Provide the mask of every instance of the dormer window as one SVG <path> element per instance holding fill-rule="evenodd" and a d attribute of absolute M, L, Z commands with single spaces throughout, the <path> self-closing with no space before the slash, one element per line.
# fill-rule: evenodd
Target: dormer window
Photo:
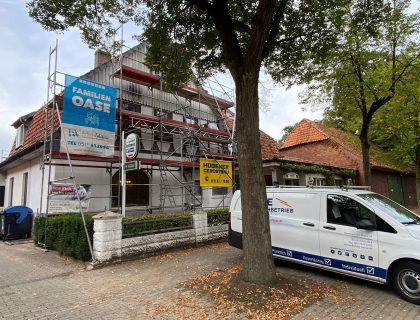
<path fill-rule="evenodd" d="M 25 125 L 23 124 L 17 128 L 16 141 L 16 148 L 18 148 L 22 146 L 24 142 L 25 137 L 27 129 Z"/>

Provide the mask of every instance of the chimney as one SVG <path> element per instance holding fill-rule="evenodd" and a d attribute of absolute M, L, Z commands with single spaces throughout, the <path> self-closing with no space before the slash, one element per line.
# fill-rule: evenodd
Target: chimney
<path fill-rule="evenodd" d="M 101 65 L 111 60 L 111 55 L 108 53 L 99 49 L 95 51 L 94 60 L 94 68 L 96 68 Z"/>

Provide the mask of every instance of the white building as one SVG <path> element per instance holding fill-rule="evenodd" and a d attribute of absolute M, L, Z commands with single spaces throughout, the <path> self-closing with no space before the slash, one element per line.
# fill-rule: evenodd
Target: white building
<path fill-rule="evenodd" d="M 136 159 L 140 164 L 138 169 L 127 171 L 126 206 L 128 211 L 137 212 L 180 211 L 195 207 L 206 208 L 228 206 L 233 188 L 199 188 L 199 158 L 232 160 L 235 156 L 231 154 L 232 135 L 222 115 L 234 103 L 212 95 L 193 83 L 184 86 L 176 93 L 169 92 L 162 86 L 159 76 L 151 72 L 144 64 L 146 47 L 141 44 L 123 54 L 123 58 L 113 61 L 100 53 L 96 53 L 94 69 L 81 77 L 119 88 L 116 127 L 116 150 L 113 158 L 101 158 L 88 156 L 70 155 L 77 184 L 90 186 L 91 198 L 88 211 L 93 212 L 109 209 L 118 210 L 121 204 L 120 173 L 120 132 L 135 133 L 139 136 L 139 152 Z M 48 198 L 48 181 L 65 181 L 71 174 L 66 155 L 60 151 L 60 130 L 56 115 L 54 115 L 54 131 L 50 153 L 50 130 L 53 110 L 43 107 L 34 112 L 19 118 L 13 125 L 16 130 L 16 137 L 9 155 L 0 165 L 0 172 L 5 178 L 5 205 L 27 205 L 37 212 L 45 212 Z M 57 96 L 60 109 L 62 97 Z"/>

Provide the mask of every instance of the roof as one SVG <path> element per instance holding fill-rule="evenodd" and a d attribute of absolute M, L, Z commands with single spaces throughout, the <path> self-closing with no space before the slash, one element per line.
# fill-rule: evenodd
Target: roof
<path fill-rule="evenodd" d="M 264 132 L 260 130 L 260 140 L 261 148 L 262 160 L 268 160 L 275 159 L 279 157 L 279 144 L 270 136 Z"/>
<path fill-rule="evenodd" d="M 304 118 L 302 121 L 298 123 L 280 146 L 280 152 L 289 150 L 294 147 L 318 143 L 322 141 L 330 141 L 340 149 L 346 153 L 349 158 L 353 158 L 359 162 L 362 162 L 362 152 L 360 142 L 358 136 L 335 128 L 327 127 L 318 122 L 315 122 Z M 402 171 L 407 171 L 408 169 L 399 164 L 392 161 L 388 153 L 374 145 L 371 145 L 370 150 L 370 161 L 371 165 L 380 168 Z M 334 159 L 327 159 L 331 162 L 334 162 Z"/>
<path fill-rule="evenodd" d="M 295 126 L 287 137 L 282 144 L 280 148 L 282 149 L 298 145 L 303 144 L 325 140 L 329 139 L 329 136 L 317 127 L 316 123 L 307 119 L 304 119 Z"/>
<path fill-rule="evenodd" d="M 28 122 L 30 122 L 32 118 L 35 113 L 36 112 L 32 112 L 30 113 L 25 115 L 18 118 L 12 125 L 12 126 L 16 128 L 22 124 L 28 124 Z"/>
<path fill-rule="evenodd" d="M 12 148 L 7 159 L 0 164 L 0 166 L 4 165 L 10 162 L 14 159 L 24 154 L 37 147 L 39 143 L 43 141 L 44 137 L 45 115 L 45 111 L 44 107 L 42 107 L 33 113 L 32 121 L 29 125 L 23 144 L 18 148 L 16 148 L 16 141 L 14 141 Z M 47 129 L 47 134 L 50 135 L 51 121 L 51 116 L 52 114 L 51 109 L 48 114 Z M 54 131 L 59 127 L 59 122 L 57 117 L 54 117 Z"/>

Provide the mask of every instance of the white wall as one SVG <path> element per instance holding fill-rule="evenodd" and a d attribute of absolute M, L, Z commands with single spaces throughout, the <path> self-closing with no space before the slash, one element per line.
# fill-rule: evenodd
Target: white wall
<path fill-rule="evenodd" d="M 106 163 L 92 162 L 72 161 L 74 174 L 77 184 L 86 184 L 91 185 L 91 199 L 89 205 L 88 211 L 93 212 L 101 212 L 110 209 L 110 175 L 106 170 L 106 168 L 98 168 L 94 166 L 102 167 L 106 165 Z M 55 170 L 55 179 L 60 179 L 70 177 L 71 175 L 70 169 L 67 165 L 67 161 L 62 160 L 58 161 L 54 161 L 59 165 L 54 166 Z M 65 183 L 73 183 L 73 180 L 69 179 L 61 182 Z M 82 165 L 86 167 L 78 167 L 78 165 Z"/>
<path fill-rule="evenodd" d="M 34 212 L 40 212 L 41 189 L 42 173 L 40 166 L 40 158 L 34 158 L 36 159 L 29 160 L 23 164 L 7 170 L 6 177 L 5 206 L 12 205 L 22 205 L 23 195 L 23 177 L 24 173 L 28 172 L 28 181 L 27 206 L 33 209 Z M 48 167 L 46 167 L 45 172 L 44 186 L 43 191 L 44 195 L 43 206 L 45 209 L 45 204 L 48 185 Z M 10 195 L 10 179 L 14 177 L 13 195 L 11 204 L 9 199 Z M 54 174 L 54 168 L 52 168 L 52 177 Z"/>

